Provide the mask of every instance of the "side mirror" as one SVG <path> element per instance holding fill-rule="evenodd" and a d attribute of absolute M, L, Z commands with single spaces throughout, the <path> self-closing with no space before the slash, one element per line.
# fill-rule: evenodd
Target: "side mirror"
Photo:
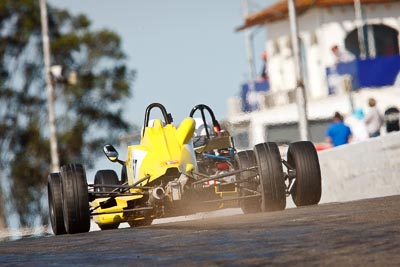
<path fill-rule="evenodd" d="M 107 158 L 112 162 L 117 162 L 118 161 L 118 157 L 119 155 L 117 151 L 112 145 L 108 144 L 103 147 L 103 151 Z"/>

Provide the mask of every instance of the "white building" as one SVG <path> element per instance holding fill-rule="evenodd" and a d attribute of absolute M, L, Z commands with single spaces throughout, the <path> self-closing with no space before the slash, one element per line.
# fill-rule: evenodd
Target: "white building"
<path fill-rule="evenodd" d="M 382 112 L 390 106 L 400 106 L 400 87 L 395 85 L 395 79 L 400 69 L 399 43 L 400 21 L 400 1 L 382 0 L 361 0 L 363 14 L 362 20 L 356 21 L 355 16 L 354 0 L 296 0 L 300 41 L 301 61 L 308 104 L 308 114 L 311 139 L 316 143 L 323 142 L 326 127 L 335 111 L 350 115 L 353 107 L 366 107 L 367 97 L 375 97 Z M 231 98 L 228 102 L 229 109 L 227 120 L 232 135 L 236 136 L 238 147 L 251 147 L 255 144 L 263 141 L 288 142 L 300 139 L 297 125 L 298 117 L 294 90 L 296 83 L 294 73 L 294 61 L 291 47 L 287 0 L 281 0 L 246 18 L 244 24 L 237 29 L 241 30 L 257 26 L 265 27 L 268 34 L 268 40 L 265 47 L 268 55 L 269 91 L 258 94 L 259 110 L 248 113 L 241 112 L 237 107 L 241 103 L 239 98 Z M 336 45 L 352 64 L 343 63 L 336 65 L 337 60 L 331 50 Z M 333 70 L 337 69 L 332 66 L 337 66 L 338 71 L 349 71 L 348 75 L 326 75 Z M 362 35 L 364 41 L 365 55 L 360 51 L 358 29 Z M 355 90 L 350 96 L 348 92 L 350 83 Z M 347 78 L 352 76 L 353 82 L 349 83 Z M 366 90 L 366 86 L 376 88 Z M 390 67 L 388 72 L 384 67 Z M 396 74 L 389 74 L 393 70 Z"/>

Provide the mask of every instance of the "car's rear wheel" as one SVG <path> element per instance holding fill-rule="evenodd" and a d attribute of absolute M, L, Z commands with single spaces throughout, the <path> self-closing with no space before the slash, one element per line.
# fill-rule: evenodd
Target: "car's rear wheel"
<path fill-rule="evenodd" d="M 241 197 L 245 197 L 253 195 L 257 191 L 258 183 L 255 178 L 255 173 L 251 171 L 245 171 L 237 175 L 237 179 L 242 181 L 245 180 L 248 182 L 241 182 L 239 188 L 239 193 Z M 253 150 L 247 150 L 238 152 L 235 156 L 236 164 L 239 169 L 246 169 L 257 165 L 255 159 Z M 250 213 L 255 213 L 261 211 L 260 199 L 258 196 L 253 198 L 249 198 L 240 200 L 240 206 L 242 210 L 245 214 Z"/>
<path fill-rule="evenodd" d="M 276 143 L 272 142 L 267 142 L 265 143 L 257 144 L 254 148 L 255 157 L 257 163 L 260 180 L 260 190 L 262 195 L 261 204 L 261 211 L 274 211 L 283 210 L 286 205 L 286 197 L 284 177 L 281 158 L 280 154 L 279 149 Z"/>
<path fill-rule="evenodd" d="M 321 184 L 321 173 L 317 151 L 312 143 L 308 141 L 302 141 L 298 142 L 290 143 L 287 155 L 288 164 L 295 169 L 296 179 L 290 193 L 296 206 L 300 206 L 315 205 L 319 203 L 322 191 Z"/>
<path fill-rule="evenodd" d="M 63 210 L 62 203 L 62 192 L 61 177 L 59 173 L 52 173 L 48 175 L 48 196 L 49 210 L 50 218 L 52 229 L 55 235 L 59 235 L 66 234 L 66 230 L 64 224 Z"/>
<path fill-rule="evenodd" d="M 117 175 L 114 170 L 98 170 L 95 175 L 94 184 L 99 185 L 118 185 L 119 183 Z M 118 222 L 119 223 L 105 224 L 100 224 L 98 225 L 101 230 L 107 230 L 116 229 L 118 228 L 120 223 Z M 107 187 L 105 186 L 103 187 L 96 187 L 95 191 L 100 192 L 110 192 L 116 188 Z"/>
<path fill-rule="evenodd" d="M 83 166 L 79 164 L 69 164 L 61 167 L 63 204 L 63 208 L 64 222 L 67 233 L 71 234 L 87 232 L 90 230 L 90 217 L 88 193 L 88 188 L 85 170 Z"/>

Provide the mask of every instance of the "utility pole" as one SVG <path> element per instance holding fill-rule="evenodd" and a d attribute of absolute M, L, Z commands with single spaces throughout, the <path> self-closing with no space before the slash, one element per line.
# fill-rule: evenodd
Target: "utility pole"
<path fill-rule="evenodd" d="M 360 53 L 360 57 L 361 59 L 365 59 L 366 57 L 366 48 L 364 34 L 364 25 L 362 13 L 362 9 L 361 5 L 360 0 L 354 0 L 355 17 L 356 21 L 357 30 L 358 38 Z"/>
<path fill-rule="evenodd" d="M 302 66 L 300 63 L 300 58 L 299 39 L 297 19 L 296 10 L 294 0 L 288 0 L 288 7 L 290 24 L 292 47 L 295 64 L 296 86 L 296 100 L 298 108 L 299 124 L 299 131 L 301 140 L 310 140 L 309 132 L 308 128 L 307 109 L 307 105 Z"/>
<path fill-rule="evenodd" d="M 40 2 L 41 21 L 43 50 L 44 59 L 45 75 L 47 89 L 48 107 L 48 118 L 50 133 L 50 142 L 51 164 L 51 172 L 59 172 L 59 160 L 57 139 L 55 121 L 54 98 L 54 89 L 51 77 L 50 68 L 51 57 L 50 56 L 50 45 L 48 33 L 48 20 L 47 11 L 46 0 L 39 0 Z"/>
<path fill-rule="evenodd" d="M 255 81 L 257 76 L 256 74 L 254 60 L 254 54 L 252 34 L 250 29 L 245 29 L 245 38 L 246 52 L 249 69 L 250 81 Z M 248 0 L 242 0 L 244 18 L 249 15 L 248 4 Z"/>

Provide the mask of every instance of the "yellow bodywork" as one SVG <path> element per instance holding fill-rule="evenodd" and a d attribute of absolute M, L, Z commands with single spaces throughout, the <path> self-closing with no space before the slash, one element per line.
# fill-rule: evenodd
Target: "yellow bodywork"
<path fill-rule="evenodd" d="M 149 178 L 138 185 L 143 186 L 160 178 L 165 175 L 168 169 L 173 168 L 179 170 L 179 173 L 189 173 L 196 168 L 196 162 L 191 142 L 195 127 L 194 119 L 189 117 L 184 119 L 178 128 L 171 124 L 163 125 L 160 119 L 156 119 L 151 127 L 146 127 L 139 145 L 128 146 L 128 152 L 127 159 L 125 163 L 127 168 L 128 184 L 132 185 L 137 181 L 149 175 Z M 128 206 L 128 201 L 139 199 L 143 197 L 142 195 L 134 195 L 132 196 L 126 196 L 116 197 L 117 205 L 113 207 L 104 209 L 97 208 L 95 213 L 111 212 L 111 214 L 97 215 L 93 216 L 93 220 L 99 224 L 107 224 L 127 221 L 123 214 L 122 210 Z M 98 207 L 100 203 L 109 198 L 98 198 L 91 202 L 91 207 Z M 130 189 L 130 193 L 141 192 L 142 189 Z"/>
<path fill-rule="evenodd" d="M 195 121 L 191 118 L 185 118 L 176 130 L 175 125 L 169 124 L 164 127 L 159 119 L 154 120 L 153 127 L 146 127 L 144 135 L 142 138 L 140 145 L 128 146 L 128 157 L 126 162 L 128 171 L 128 182 L 131 184 L 147 175 L 150 176 L 149 183 L 164 175 L 169 168 L 178 168 L 181 173 L 186 173 L 192 171 L 196 163 L 193 153 L 188 148 L 189 143 L 193 135 L 195 127 Z M 135 153 L 141 153 L 145 155 L 139 163 L 134 161 L 139 159 L 135 157 Z"/>
<path fill-rule="evenodd" d="M 96 213 L 99 213 L 108 212 L 108 214 L 97 215 L 93 216 L 93 221 L 97 223 L 98 224 L 107 224 L 124 222 L 123 216 L 123 212 L 117 212 L 127 207 L 127 202 L 136 198 L 140 198 L 143 196 L 122 196 L 120 197 L 116 197 L 117 205 L 113 207 L 105 209 L 101 209 L 100 207 L 96 209 Z M 93 207 L 97 207 L 99 206 L 101 202 L 105 201 L 109 198 L 98 198 L 91 202 L 91 206 Z"/>

